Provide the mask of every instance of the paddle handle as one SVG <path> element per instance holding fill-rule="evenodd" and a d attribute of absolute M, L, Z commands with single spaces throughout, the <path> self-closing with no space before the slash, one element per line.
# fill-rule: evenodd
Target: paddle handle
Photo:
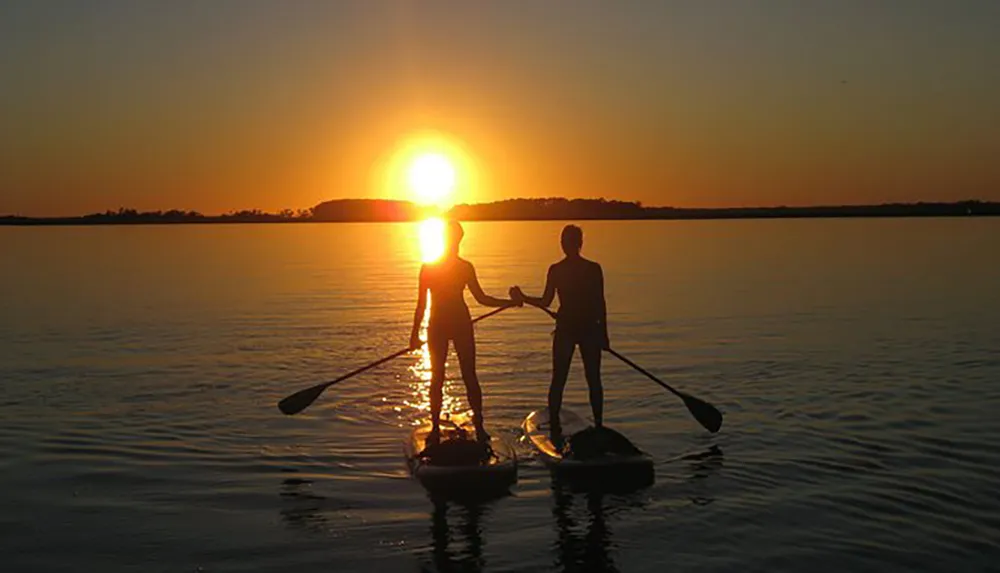
<path fill-rule="evenodd" d="M 497 308 L 480 316 L 477 317 L 471 321 L 473 324 L 503 311 L 517 305 L 506 305 Z"/>
<path fill-rule="evenodd" d="M 558 315 L 557 314 L 546 307 L 535 305 L 531 305 L 545 312 L 553 319 L 557 319 Z M 527 303 L 530 304 L 532 303 Z"/>

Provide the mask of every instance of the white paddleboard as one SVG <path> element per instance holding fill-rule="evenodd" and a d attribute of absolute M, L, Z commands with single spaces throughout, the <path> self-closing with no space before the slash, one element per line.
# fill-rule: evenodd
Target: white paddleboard
<path fill-rule="evenodd" d="M 404 445 L 404 452 L 410 472 L 428 491 L 453 494 L 483 495 L 505 491 L 517 481 L 517 458 L 515 449 L 508 440 L 493 434 L 489 446 L 492 452 L 477 460 L 471 460 L 467 463 L 456 464 L 453 459 L 444 464 L 425 454 L 426 441 L 432 427 L 428 422 L 413 430 Z M 440 424 L 440 434 L 439 443 L 455 440 L 474 442 L 477 436 L 470 416 L 466 414 L 453 414 L 448 418 L 442 417 Z M 472 447 L 469 442 L 463 446 Z"/>
<path fill-rule="evenodd" d="M 653 459 L 647 453 L 637 450 L 627 453 L 607 453 L 585 459 L 575 459 L 565 446 L 561 449 L 556 447 L 551 438 L 548 409 L 544 408 L 528 415 L 522 425 L 525 437 L 539 453 L 539 457 L 550 469 L 561 472 L 583 473 L 608 471 L 637 472 L 653 474 Z M 593 427 L 590 423 L 563 406 L 560 411 L 560 423 L 564 442 L 568 442 L 573 435 Z"/>

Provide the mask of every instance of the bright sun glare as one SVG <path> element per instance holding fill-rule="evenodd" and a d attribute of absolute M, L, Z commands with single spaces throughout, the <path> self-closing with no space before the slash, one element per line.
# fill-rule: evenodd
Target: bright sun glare
<path fill-rule="evenodd" d="M 423 262 L 433 262 L 437 260 L 444 254 L 445 246 L 445 224 L 443 220 L 437 217 L 427 219 L 421 222 L 419 226 L 419 242 L 421 254 L 421 258 Z"/>
<path fill-rule="evenodd" d="M 455 185 L 456 175 L 455 169 L 452 164 L 444 155 L 437 153 L 428 153 L 417 157 L 410 166 L 407 175 L 408 182 L 418 202 L 429 205 L 439 205 L 445 201 L 452 191 Z"/>

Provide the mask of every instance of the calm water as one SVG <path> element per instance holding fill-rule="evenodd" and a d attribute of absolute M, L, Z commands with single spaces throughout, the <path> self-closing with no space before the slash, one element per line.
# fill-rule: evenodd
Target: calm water
<path fill-rule="evenodd" d="M 677 399 L 613 359 L 605 364 L 608 421 L 657 458 L 655 486 L 613 495 L 574 493 L 554 484 L 526 447 L 519 482 L 508 497 L 480 505 L 434 504 L 404 470 L 401 442 L 425 408 L 422 356 L 406 357 L 335 387 L 299 416 L 283 417 L 274 405 L 283 396 L 391 353 L 407 343 L 418 266 L 417 227 L 405 224 L 0 228 L 0 552 L 3 571 L 563 571 L 1000 571 L 1000 274 L 1000 219 L 826 220 L 585 223 L 585 253 L 604 264 L 613 346 L 664 379 L 715 404 L 727 415 L 721 433 L 712 436 L 698 426 Z M 551 322 L 536 309 L 511 309 L 478 324 L 477 333 L 488 418 L 495 431 L 516 437 L 519 421 L 545 401 Z M 538 292 L 548 264 L 557 259 L 559 223 L 469 223 L 462 253 L 475 263 L 486 291 L 501 295 L 514 283 Z M 581 365 L 572 372 L 567 404 L 588 416 Z M 452 409 L 463 408 L 461 383 L 449 384 Z"/>

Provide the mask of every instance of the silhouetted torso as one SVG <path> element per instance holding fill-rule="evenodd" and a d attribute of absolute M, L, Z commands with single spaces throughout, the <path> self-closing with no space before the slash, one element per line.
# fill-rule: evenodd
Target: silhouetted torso
<path fill-rule="evenodd" d="M 432 330 L 453 333 L 458 329 L 471 327 L 471 315 L 464 299 L 464 290 L 474 275 L 473 265 L 458 257 L 447 257 L 437 262 L 425 264 L 421 270 L 421 276 L 430 291 L 430 315 L 428 327 Z"/>
<path fill-rule="evenodd" d="M 549 279 L 554 286 L 559 300 L 559 307 L 557 315 L 557 329 L 571 334 L 580 335 L 594 332 L 601 320 L 603 308 L 603 273 L 599 264 L 581 257 L 567 257 L 552 265 L 549 270 Z"/>

